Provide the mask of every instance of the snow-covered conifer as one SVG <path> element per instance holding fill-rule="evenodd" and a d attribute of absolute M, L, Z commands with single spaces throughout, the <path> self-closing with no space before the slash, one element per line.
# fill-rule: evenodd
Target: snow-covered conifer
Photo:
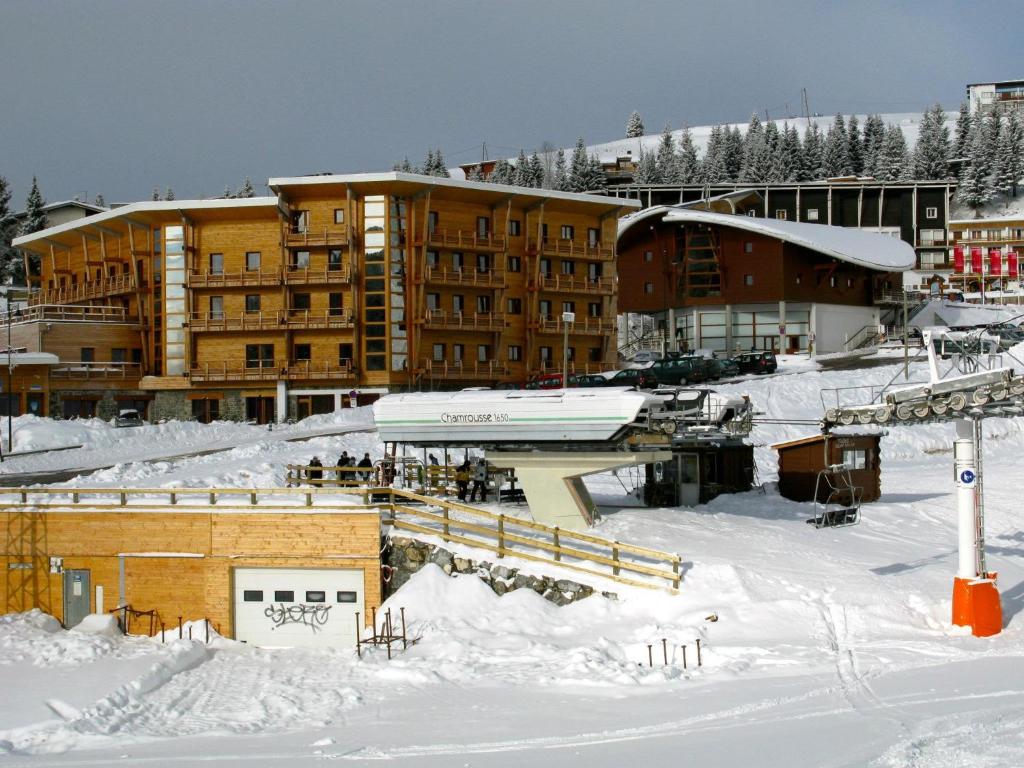
<path fill-rule="evenodd" d="M 885 125 L 878 114 L 867 116 L 865 123 L 862 143 L 863 151 L 863 174 L 870 176 L 876 176 L 877 161 L 885 136 Z"/>
<path fill-rule="evenodd" d="M 850 174 L 861 175 L 864 169 L 862 139 L 858 120 L 856 114 L 851 114 L 847 128 L 848 150 L 848 155 L 850 170 Z"/>
<path fill-rule="evenodd" d="M 913 155 L 913 174 L 915 178 L 924 180 L 946 179 L 948 172 L 949 142 L 949 133 L 945 123 L 945 116 L 941 105 L 936 104 L 924 113 L 918 138 Z"/>
<path fill-rule="evenodd" d="M 557 152 L 552 172 L 551 184 L 551 188 L 558 191 L 568 191 L 570 188 L 570 181 L 564 149 L 559 148 Z"/>
<path fill-rule="evenodd" d="M 678 158 L 670 125 L 666 124 L 662 132 L 657 152 L 656 162 L 660 181 L 667 183 L 676 182 L 678 173 Z"/>
<path fill-rule="evenodd" d="M 639 113 L 634 110 L 631 114 L 627 122 L 626 129 L 626 138 L 633 138 L 643 136 L 645 132 L 643 121 Z"/>
<path fill-rule="evenodd" d="M 822 138 L 817 123 L 812 122 L 805 131 L 803 146 L 803 160 L 801 172 L 801 181 L 813 181 L 823 179 L 824 175 L 822 152 Z"/>
<path fill-rule="evenodd" d="M 878 156 L 875 176 L 880 180 L 889 182 L 903 180 L 909 177 L 911 171 L 910 160 L 904 135 L 901 128 L 897 125 L 890 124 L 886 127 L 885 136 Z"/>
<path fill-rule="evenodd" d="M 587 180 L 589 166 L 589 162 L 583 137 L 578 137 L 577 141 L 572 154 L 568 174 L 568 184 L 570 191 L 574 191 L 579 192 L 584 191 Z"/>
<path fill-rule="evenodd" d="M 832 177 L 847 176 L 851 171 L 847 131 L 842 113 L 835 115 L 834 120 L 827 133 L 824 144 L 822 155 L 823 172 L 826 178 Z"/>
<path fill-rule="evenodd" d="M 966 159 L 970 150 L 972 125 L 974 121 L 967 102 L 962 102 L 960 106 L 953 142 L 952 150 L 952 157 L 959 160 Z"/>
<path fill-rule="evenodd" d="M 697 153 L 689 127 L 684 125 L 679 141 L 677 176 L 678 183 L 691 184 L 699 181 L 700 171 L 700 166 Z"/>
<path fill-rule="evenodd" d="M 237 198 L 252 198 L 256 196 L 255 190 L 249 177 L 245 177 L 243 184 L 239 189 L 236 195 Z"/>

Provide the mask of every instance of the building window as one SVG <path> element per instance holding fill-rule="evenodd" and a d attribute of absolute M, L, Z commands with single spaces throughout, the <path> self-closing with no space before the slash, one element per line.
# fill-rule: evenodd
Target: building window
<path fill-rule="evenodd" d="M 310 265 L 310 251 L 296 251 L 293 256 L 292 264 L 291 265 L 292 269 L 308 269 Z"/>
<path fill-rule="evenodd" d="M 484 363 L 488 362 L 491 355 L 490 350 L 490 346 L 481 344 L 482 345 L 478 345 L 477 352 L 477 362 Z"/>
<path fill-rule="evenodd" d="M 273 368 L 274 344 L 246 344 L 246 368 Z"/>
<path fill-rule="evenodd" d="M 342 252 L 340 249 L 330 249 L 328 252 L 328 267 L 329 271 L 341 271 L 343 262 Z"/>
<path fill-rule="evenodd" d="M 219 399 L 209 398 L 195 399 L 191 401 L 192 418 L 200 423 L 209 423 L 219 420 Z M 262 598 L 262 592 L 258 592 L 261 600 Z"/>
<path fill-rule="evenodd" d="M 549 346 L 541 346 L 539 349 L 540 358 L 541 362 L 546 364 L 550 364 L 553 358 L 553 348 Z"/>
<path fill-rule="evenodd" d="M 223 296 L 209 296 L 209 313 L 211 319 L 221 320 L 224 319 L 224 303 Z"/>
<path fill-rule="evenodd" d="M 746 214 L 747 216 L 752 217 L 756 217 L 757 215 L 756 211 L 754 210 L 748 210 Z"/>
<path fill-rule="evenodd" d="M 570 301 L 563 301 L 561 309 L 562 313 L 571 313 L 575 314 L 575 303 Z"/>
<path fill-rule="evenodd" d="M 600 229 L 596 228 L 588 228 L 588 245 L 591 247 L 597 247 L 600 242 Z"/>
<path fill-rule="evenodd" d="M 802 282 L 802 275 L 801 273 L 797 273 L 795 277 L 795 284 L 800 285 Z"/>
<path fill-rule="evenodd" d="M 245 295 L 245 311 L 250 313 L 255 312 L 259 312 L 261 309 L 261 296 L 258 294 Z"/>
<path fill-rule="evenodd" d="M 937 207 L 926 207 L 925 212 L 925 218 L 930 219 L 938 219 L 938 211 Z"/>
<path fill-rule="evenodd" d="M 551 319 L 551 302 L 548 300 L 539 300 L 539 313 L 542 318 L 547 319 Z"/>
<path fill-rule="evenodd" d="M 521 221 L 516 219 L 509 219 L 509 228 L 508 232 L 509 236 L 521 236 Z"/>
<path fill-rule="evenodd" d="M 261 252 L 246 252 L 245 261 L 247 271 L 259 271 L 261 267 Z"/>
<path fill-rule="evenodd" d="M 293 357 L 296 362 L 303 361 L 311 361 L 311 345 L 307 343 L 294 344 L 294 353 Z"/>
<path fill-rule="evenodd" d="M 517 256 L 509 256 L 507 259 L 507 272 L 517 273 L 521 272 L 521 257 Z"/>
<path fill-rule="evenodd" d="M 566 357 L 569 362 L 575 362 L 576 358 L 576 351 L 574 347 L 566 347 Z"/>
<path fill-rule="evenodd" d="M 775 209 L 775 218 L 778 220 L 787 220 L 787 213 L 786 209 Z"/>
<path fill-rule="evenodd" d="M 748 241 L 744 243 L 744 253 L 749 254 L 753 252 L 753 242 Z"/>
<path fill-rule="evenodd" d="M 846 281 L 846 287 L 848 288 L 852 288 L 854 283 L 853 279 L 851 278 L 847 278 Z"/>
<path fill-rule="evenodd" d="M 327 313 L 334 317 L 340 317 L 345 311 L 345 300 L 341 293 L 329 293 L 327 296 Z"/>
<path fill-rule="evenodd" d="M 653 282 L 646 282 L 644 285 L 644 293 L 647 295 L 653 295 L 654 291 L 654 286 Z"/>
<path fill-rule="evenodd" d="M 464 255 L 460 252 L 452 252 L 452 262 L 453 270 L 457 272 L 461 272 L 464 266 Z"/>
<path fill-rule="evenodd" d="M 512 362 L 516 362 L 521 361 L 522 357 L 522 347 L 518 345 L 508 345 L 508 360 Z"/>
<path fill-rule="evenodd" d="M 334 223 L 336 225 L 340 225 L 344 224 L 345 220 L 345 209 L 338 208 L 340 209 L 334 209 L 333 213 Z"/>
<path fill-rule="evenodd" d="M 649 263 L 653 261 L 653 251 L 645 251 L 643 254 L 643 260 L 645 263 Z"/>
<path fill-rule="evenodd" d="M 602 362 L 602 347 L 590 347 L 588 350 L 588 362 Z"/>
<path fill-rule="evenodd" d="M 452 346 L 453 356 L 453 361 L 456 363 L 461 363 L 464 358 L 464 344 L 457 343 Z"/>
<path fill-rule="evenodd" d="M 211 253 L 209 256 L 209 274 L 223 274 L 224 269 L 223 254 L 221 253 Z"/>
<path fill-rule="evenodd" d="M 560 238 L 563 240 L 574 240 L 574 227 L 571 225 L 561 225 L 560 232 Z"/>
<path fill-rule="evenodd" d="M 432 358 L 434 362 L 443 362 L 445 359 L 445 344 L 441 343 L 434 343 L 432 346 Z"/>
<path fill-rule="evenodd" d="M 111 351 L 111 361 L 115 363 L 127 363 L 127 348 L 113 348 Z"/>
<path fill-rule="evenodd" d="M 429 310 L 437 310 L 440 306 L 440 293 L 428 293 L 426 296 L 426 308 Z"/>
<path fill-rule="evenodd" d="M 439 221 L 439 214 L 435 211 L 428 211 L 428 217 L 427 228 L 428 234 L 432 234 L 436 231 Z"/>
<path fill-rule="evenodd" d="M 588 305 L 588 317 L 601 317 L 602 311 L 602 306 L 600 302 L 589 302 Z"/>
<path fill-rule="evenodd" d="M 292 211 L 292 232 L 299 234 L 304 234 L 308 232 L 309 226 L 309 211 L 302 210 Z"/>
<path fill-rule="evenodd" d="M 476 234 L 478 238 L 484 239 L 488 239 L 490 235 L 490 221 L 489 217 L 482 216 L 478 216 L 476 224 Z"/>
<path fill-rule="evenodd" d="M 819 220 L 819 210 L 816 208 L 808 208 L 806 214 L 807 221 L 811 222 Z"/>
<path fill-rule="evenodd" d="M 829 280 L 830 286 L 830 287 L 834 288 L 837 287 L 837 278 L 834 276 L 830 276 Z"/>
<path fill-rule="evenodd" d="M 453 312 L 458 313 L 462 313 L 465 309 L 465 296 L 456 294 L 452 298 L 452 304 Z"/>
<path fill-rule="evenodd" d="M 590 263 L 588 266 L 588 280 L 592 283 L 598 283 L 603 274 L 603 269 L 601 263 Z"/>
<path fill-rule="evenodd" d="M 437 251 L 428 250 L 426 253 L 426 263 L 427 267 L 433 268 L 437 268 L 439 265 L 439 252 Z"/>
<path fill-rule="evenodd" d="M 477 313 L 484 314 L 491 312 L 491 297 L 488 295 L 479 295 L 477 298 Z"/>
<path fill-rule="evenodd" d="M 491 263 L 489 254 L 477 254 L 476 260 L 477 264 L 477 272 L 480 274 L 487 274 L 490 270 Z"/>
<path fill-rule="evenodd" d="M 352 365 L 353 353 L 353 343 L 339 343 L 339 366 L 346 367 Z"/>
<path fill-rule="evenodd" d="M 920 241 L 922 246 L 926 246 L 943 245 L 945 242 L 945 229 L 920 229 Z"/>
<path fill-rule="evenodd" d="M 751 274 L 745 274 L 743 280 L 745 286 L 752 286 L 754 283 L 754 276 Z"/>
<path fill-rule="evenodd" d="M 551 277 L 551 260 L 546 258 L 541 258 L 539 261 L 539 272 L 542 277 Z"/>
<path fill-rule="evenodd" d="M 522 313 L 522 302 L 521 298 L 508 298 L 507 303 L 507 313 L 511 315 L 518 315 Z"/>
<path fill-rule="evenodd" d="M 851 470 L 861 470 L 866 469 L 866 450 L 844 449 L 842 453 L 842 464 Z"/>
<path fill-rule="evenodd" d="M 560 266 L 562 275 L 575 275 L 575 262 L 568 260 L 562 260 Z"/>

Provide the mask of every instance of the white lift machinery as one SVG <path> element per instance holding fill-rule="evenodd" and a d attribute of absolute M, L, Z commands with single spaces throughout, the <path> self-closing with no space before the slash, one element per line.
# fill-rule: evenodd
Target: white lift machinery
<path fill-rule="evenodd" d="M 673 444 L 688 439 L 740 439 L 751 431 L 753 410 L 747 397 L 727 396 L 703 389 L 663 388 L 651 393 L 625 387 L 605 387 L 544 390 L 506 390 L 472 389 L 448 392 L 393 394 L 374 402 L 374 417 L 382 441 L 424 447 L 482 448 L 489 464 L 499 469 L 513 469 L 536 521 L 565 528 L 580 529 L 594 522 L 596 507 L 582 480 L 585 475 L 672 459 Z"/>
<path fill-rule="evenodd" d="M 822 431 L 854 424 L 907 424 L 955 421 L 954 472 L 958 510 L 958 570 L 954 581 L 952 614 L 953 624 L 971 627 L 975 636 L 989 636 L 1002 631 L 1002 615 L 999 595 L 995 585 L 997 574 L 987 569 L 985 557 L 983 475 L 982 468 L 982 420 L 990 416 L 1024 416 L 1024 376 L 1005 364 L 1007 356 L 1024 369 L 1024 363 L 1000 347 L 999 337 L 984 330 L 954 331 L 944 328 L 927 328 L 922 335 L 929 362 L 929 381 L 898 386 L 842 388 L 821 393 L 826 416 L 822 419 Z M 825 402 L 832 394 L 835 402 Z"/>

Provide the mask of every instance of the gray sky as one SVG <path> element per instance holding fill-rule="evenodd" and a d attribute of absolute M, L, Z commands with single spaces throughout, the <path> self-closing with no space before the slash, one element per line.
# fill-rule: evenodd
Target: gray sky
<path fill-rule="evenodd" d="M 753 110 L 777 116 L 800 111 L 800 88 L 807 87 L 812 111 L 826 113 L 918 111 L 935 101 L 956 109 L 967 82 L 1023 77 L 1017 33 L 1021 2 L 986 2 L 983 14 L 974 3 L 928 2 L 651 1 L 437 0 L 195 2 L 4 0 L 0 3 L 0 174 L 8 177 L 20 209 L 34 173 L 48 201 L 101 192 L 108 202 L 145 199 L 154 187 L 172 186 L 178 198 L 216 195 L 249 175 L 260 190 L 268 176 L 387 169 L 404 155 L 418 163 L 429 147 L 441 146 L 450 165 L 479 158 L 485 140 L 493 158 L 547 142 L 569 146 L 581 134 L 590 144 L 621 137 L 630 110 L 638 109 L 649 129 L 745 120 Z"/>

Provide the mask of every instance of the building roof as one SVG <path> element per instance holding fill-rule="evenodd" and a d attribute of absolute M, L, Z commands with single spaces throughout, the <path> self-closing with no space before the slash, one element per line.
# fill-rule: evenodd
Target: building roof
<path fill-rule="evenodd" d="M 848 263 L 883 271 L 907 271 L 916 265 L 916 255 L 913 247 L 901 240 L 887 235 L 852 228 L 719 213 L 677 206 L 667 206 L 662 220 L 669 223 L 714 225 L 728 227 L 777 238 Z M 645 217 L 631 217 L 620 222 L 619 238 L 632 226 Z"/>
<path fill-rule="evenodd" d="M 594 204 L 607 209 L 622 208 L 639 208 L 642 204 L 636 200 L 593 194 L 586 194 L 472 181 L 445 177 L 429 176 L 398 171 L 380 173 L 328 174 L 308 176 L 271 178 L 267 185 L 275 192 L 297 187 L 328 186 L 402 184 L 408 185 L 410 190 L 431 187 L 453 190 L 470 191 L 492 196 L 494 200 L 504 199 L 511 195 L 528 200 L 542 201 L 547 200 Z"/>
<path fill-rule="evenodd" d="M 12 352 L 10 356 L 12 364 L 16 366 L 33 365 L 56 365 L 61 362 L 56 354 L 41 352 Z M 6 365 L 8 356 L 6 350 L 0 350 L 0 363 Z"/>
<path fill-rule="evenodd" d="M 25 247 L 83 227 L 96 227 L 107 222 L 112 222 L 122 219 L 130 219 L 134 215 L 174 212 L 194 212 L 206 210 L 231 209 L 250 209 L 264 207 L 276 207 L 278 202 L 276 197 L 256 197 L 204 200 L 142 201 L 108 210 L 71 221 L 13 239 L 12 245 L 16 247 Z"/>

